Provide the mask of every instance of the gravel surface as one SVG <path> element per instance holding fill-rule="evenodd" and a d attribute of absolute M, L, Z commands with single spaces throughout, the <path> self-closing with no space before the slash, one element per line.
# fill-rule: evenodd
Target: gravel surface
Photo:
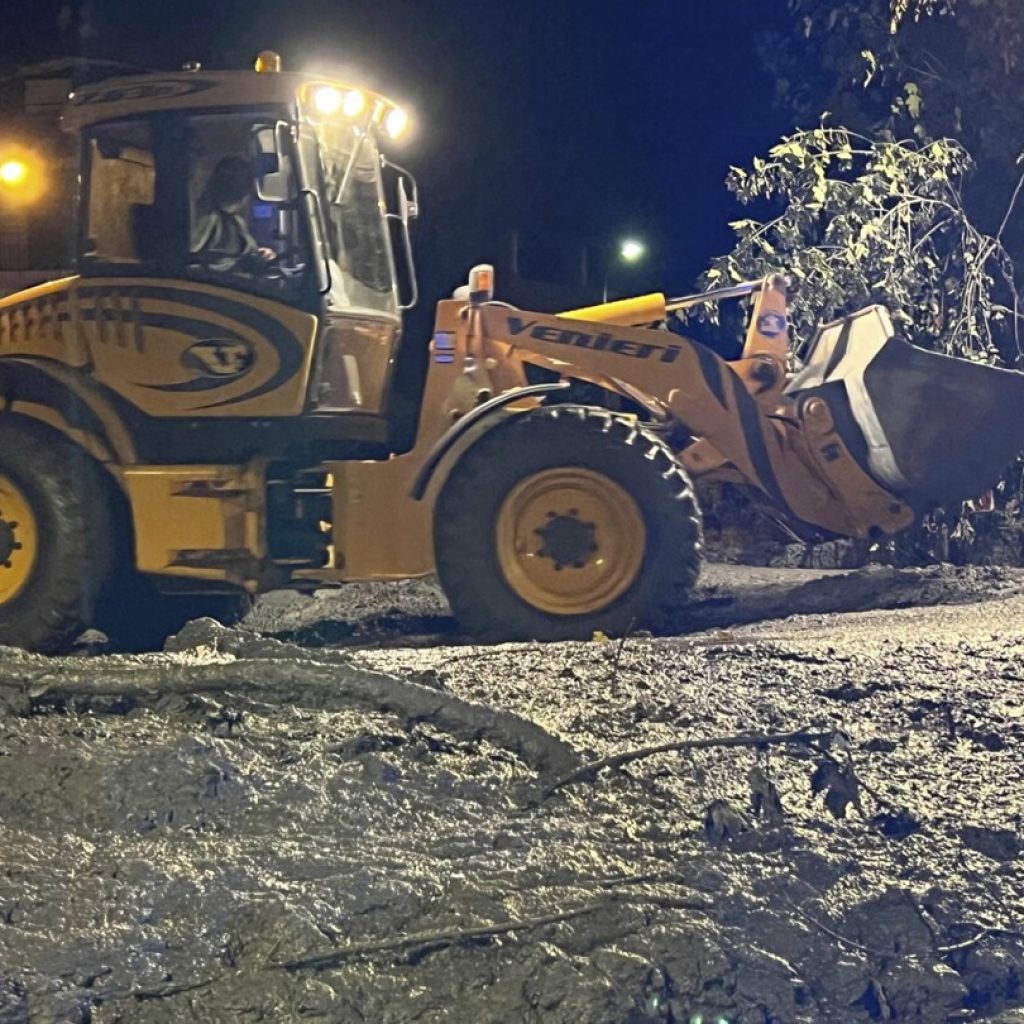
<path fill-rule="evenodd" d="M 238 630 L 194 622 L 159 655 L 48 659 L 0 649 L 0 1021 L 513 1021 L 612 1024 L 1019 1020 L 1024 1001 L 1024 700 L 1024 572 L 989 568 L 872 569 L 835 573 L 711 566 L 693 608 L 690 635 L 478 648 L 459 635 L 431 582 L 352 586 L 310 597 L 268 595 Z M 662 751 L 555 785 L 592 761 L 656 745 L 802 732 L 830 737 Z"/>

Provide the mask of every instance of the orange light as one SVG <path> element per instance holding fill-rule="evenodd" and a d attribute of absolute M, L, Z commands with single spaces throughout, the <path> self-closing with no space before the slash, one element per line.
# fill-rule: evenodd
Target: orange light
<path fill-rule="evenodd" d="M 28 165 L 22 160 L 15 158 L 10 158 L 0 163 L 0 183 L 9 187 L 17 187 L 24 184 L 29 175 Z"/>
<path fill-rule="evenodd" d="M 9 206 L 26 206 L 38 201 L 46 190 L 45 164 L 38 155 L 20 146 L 9 145 L 0 147 L 0 203 Z"/>
<path fill-rule="evenodd" d="M 282 60 L 279 54 L 271 50 L 265 50 L 258 55 L 255 62 L 255 69 L 257 73 L 280 73 L 282 69 Z"/>
<path fill-rule="evenodd" d="M 469 299 L 474 302 L 489 301 L 494 297 L 494 269 L 492 265 L 481 264 L 472 268 L 469 277 Z"/>

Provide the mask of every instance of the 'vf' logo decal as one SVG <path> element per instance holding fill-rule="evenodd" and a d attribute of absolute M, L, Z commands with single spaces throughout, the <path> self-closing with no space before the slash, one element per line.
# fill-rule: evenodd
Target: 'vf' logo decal
<path fill-rule="evenodd" d="M 241 339 L 206 339 L 193 345 L 181 355 L 181 365 L 207 378 L 236 378 L 247 372 L 252 366 L 254 359 L 254 350 L 248 342 Z"/>

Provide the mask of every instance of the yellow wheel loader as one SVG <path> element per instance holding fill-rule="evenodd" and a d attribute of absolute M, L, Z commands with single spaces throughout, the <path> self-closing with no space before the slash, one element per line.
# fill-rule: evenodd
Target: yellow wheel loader
<path fill-rule="evenodd" d="M 414 180 L 381 153 L 408 125 L 406 113 L 382 95 L 330 78 L 284 73 L 269 52 L 252 72 L 155 73 L 92 85 L 72 95 L 64 122 L 80 141 L 80 197 L 74 274 L 0 300 L 0 643 L 56 652 L 91 625 L 129 638 L 172 629 L 176 617 L 227 607 L 261 591 L 437 574 L 462 626 L 486 638 L 581 638 L 677 622 L 699 571 L 702 530 L 690 478 L 709 473 L 756 488 L 794 527 L 859 538 L 898 531 L 912 521 L 915 509 L 980 493 L 1016 451 L 1018 433 L 992 438 L 991 411 L 1021 408 L 1021 377 L 928 354 L 896 340 L 884 309 L 873 307 L 821 329 L 800 372 L 792 375 L 784 280 L 780 276 L 674 301 L 657 294 L 554 315 L 516 310 L 494 299 L 493 271 L 481 265 L 456 298 L 438 303 L 427 372 L 414 388 L 403 371 L 402 314 L 416 298 L 409 227 L 419 204 Z M 732 362 L 662 326 L 668 316 L 697 302 L 745 297 L 752 303 L 742 358 Z M 398 424 L 409 408 L 419 409 L 414 438 Z"/>

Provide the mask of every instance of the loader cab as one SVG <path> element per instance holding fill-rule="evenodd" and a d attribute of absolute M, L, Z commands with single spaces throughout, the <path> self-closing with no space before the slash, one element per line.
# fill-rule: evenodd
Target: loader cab
<path fill-rule="evenodd" d="M 166 76 L 100 85 L 73 102 L 70 124 L 81 136 L 81 176 L 77 263 L 83 307 L 81 317 L 100 380 L 148 417 L 299 417 L 336 422 L 319 433 L 345 442 L 347 420 L 358 438 L 387 445 L 392 381 L 401 333 L 402 313 L 414 301 L 415 281 L 407 227 L 416 212 L 416 186 L 409 175 L 382 158 L 381 142 L 403 124 L 404 114 L 377 95 L 294 75 L 231 73 Z"/>

